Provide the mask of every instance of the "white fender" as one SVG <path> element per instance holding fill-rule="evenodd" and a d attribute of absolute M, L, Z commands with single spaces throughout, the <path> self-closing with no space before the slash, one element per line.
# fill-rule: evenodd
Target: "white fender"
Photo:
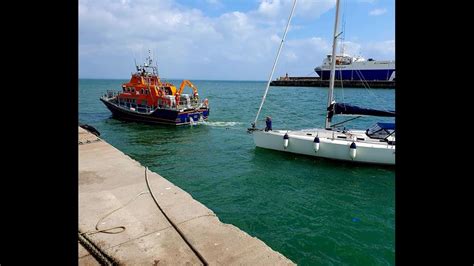
<path fill-rule="evenodd" d="M 320 142 L 319 137 L 315 137 L 314 141 L 313 142 L 315 152 L 318 152 L 320 147 Z"/>
<path fill-rule="evenodd" d="M 355 142 L 352 142 L 350 146 L 349 153 L 350 156 L 352 160 L 355 159 L 357 152 L 357 148 Z"/>
<path fill-rule="evenodd" d="M 288 134 L 285 134 L 283 137 L 284 142 L 283 143 L 284 149 L 286 149 L 288 147 L 289 143 L 289 138 Z"/>

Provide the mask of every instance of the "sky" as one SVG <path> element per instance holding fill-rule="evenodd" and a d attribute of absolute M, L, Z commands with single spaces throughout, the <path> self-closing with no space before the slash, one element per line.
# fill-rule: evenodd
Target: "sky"
<path fill-rule="evenodd" d="M 165 79 L 220 80 L 268 80 L 294 0 L 79 0 L 79 78 L 128 79 L 135 68 L 134 60 L 142 64 L 150 49 L 158 67 L 160 76 Z M 336 0 L 298 0 L 273 79 L 287 74 L 291 76 L 317 76 L 314 70 L 331 51 L 332 42 L 331 38 L 334 28 Z M 355 56 L 357 55 L 378 60 L 395 60 L 395 0 L 340 0 L 340 29 L 345 52 Z M 338 43 L 338 53 L 342 45 Z"/>

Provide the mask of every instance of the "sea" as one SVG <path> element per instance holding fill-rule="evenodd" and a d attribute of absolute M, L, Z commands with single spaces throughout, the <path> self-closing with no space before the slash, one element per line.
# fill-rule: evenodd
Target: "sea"
<path fill-rule="evenodd" d="M 395 265 L 395 167 L 358 164 L 304 156 L 257 148 L 247 130 L 255 119 L 266 85 L 267 81 L 234 81 L 192 80 L 202 99 L 207 98 L 210 106 L 210 115 L 207 121 L 194 126 L 178 126 L 152 125 L 116 120 L 98 98 L 108 90 L 120 90 L 121 84 L 129 80 L 79 79 L 79 122 L 91 125 L 99 131 L 103 139 L 129 156 L 186 191 L 194 198 L 215 212 L 222 222 L 234 225 L 300 265 Z M 273 129 L 307 129 L 324 127 L 328 89 L 312 87 L 275 87 L 271 85 L 256 126 L 264 128 L 266 116 L 272 116 Z M 336 102 L 345 102 L 365 107 L 395 111 L 395 89 L 335 88 L 334 94 Z M 392 122 L 392 118 L 364 117 L 345 123 L 346 128 L 367 129 L 377 122 Z M 334 124 L 352 117 L 335 117 Z M 182 81 L 170 79 L 177 87 Z M 191 93 L 191 89 L 187 87 L 183 93 Z"/>

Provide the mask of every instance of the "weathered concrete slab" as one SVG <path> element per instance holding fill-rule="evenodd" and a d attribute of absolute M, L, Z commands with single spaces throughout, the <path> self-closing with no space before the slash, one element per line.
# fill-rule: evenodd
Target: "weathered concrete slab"
<path fill-rule="evenodd" d="M 79 232 L 94 232 L 97 222 L 103 218 L 99 225 L 99 230 L 124 225 L 125 231 L 115 234 L 100 233 L 88 234 L 88 238 L 106 254 L 120 263 L 131 264 L 197 265 L 202 264 L 198 257 L 166 219 L 154 202 L 146 185 L 144 167 L 112 146 L 80 128 L 79 133 Z M 210 265 L 293 265 L 292 262 L 279 253 L 274 251 L 258 239 L 250 236 L 236 227 L 219 221 L 214 212 L 192 198 L 189 194 L 156 173 L 147 171 L 151 189 L 161 207 L 167 215 L 178 227 L 188 241 L 204 258 Z M 80 264 L 89 263 L 88 255 L 79 248 Z M 108 213 L 117 210 L 104 218 Z"/>
<path fill-rule="evenodd" d="M 89 256 L 81 257 L 80 257 L 78 261 L 78 265 L 83 266 L 100 266 L 101 264 L 94 259 L 95 258 L 91 256 L 93 255 L 87 255 Z"/>

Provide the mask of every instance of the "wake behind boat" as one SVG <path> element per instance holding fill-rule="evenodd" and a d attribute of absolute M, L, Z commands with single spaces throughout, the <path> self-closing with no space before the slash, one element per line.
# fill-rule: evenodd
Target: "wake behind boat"
<path fill-rule="evenodd" d="M 257 129 L 258 118 L 265 100 L 275 68 L 296 4 L 296 0 L 294 0 L 293 6 L 273 67 L 264 95 L 255 119 L 248 131 L 253 134 L 254 142 L 257 147 L 293 153 L 339 160 L 365 163 L 395 165 L 395 123 L 377 123 L 371 128 L 364 130 L 355 130 L 337 129 L 341 124 L 365 115 L 391 117 L 396 116 L 394 111 L 363 108 L 344 103 L 336 103 L 333 96 L 336 60 L 331 60 L 330 83 L 328 93 L 328 98 L 325 128 L 308 130 L 273 130 L 271 118 L 267 116 L 265 129 Z M 336 19 L 334 29 L 332 53 L 331 58 L 337 58 L 335 55 L 338 35 L 339 0 L 336 1 Z M 357 117 L 332 125 L 331 123 L 334 115 L 354 115 Z"/>
<path fill-rule="evenodd" d="M 112 113 L 114 117 L 120 118 L 126 120 L 150 123 L 162 124 L 179 125 L 194 124 L 198 121 L 203 121 L 207 119 L 209 115 L 209 104 L 207 99 L 200 100 L 197 87 L 187 80 L 184 80 L 178 89 L 172 84 L 168 82 L 162 82 L 158 74 L 157 66 L 153 65 L 153 61 L 150 54 L 143 65 L 136 66 L 137 72 L 133 73 L 129 82 L 122 84 L 122 91 L 116 92 L 108 90 L 100 99 Z M 193 94 L 184 94 L 183 91 L 187 85 L 193 90 Z"/>

